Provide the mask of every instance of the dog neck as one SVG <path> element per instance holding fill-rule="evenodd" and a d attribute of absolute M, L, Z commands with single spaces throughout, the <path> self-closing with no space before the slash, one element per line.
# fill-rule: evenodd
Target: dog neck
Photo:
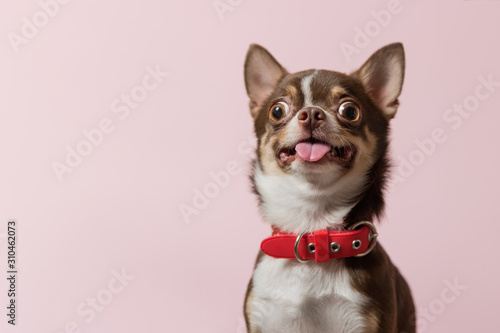
<path fill-rule="evenodd" d="M 360 201 L 362 195 L 366 188 L 367 178 L 363 176 L 356 177 L 355 175 L 341 180 L 332 184 L 323 184 L 319 186 L 310 182 L 304 177 L 286 174 L 274 175 L 266 174 L 256 161 L 254 168 L 254 183 L 255 189 L 260 198 L 260 208 L 265 220 L 272 225 L 286 232 L 311 232 L 322 229 L 339 230 L 345 227 L 347 218 Z"/>
<path fill-rule="evenodd" d="M 288 174 L 267 174 L 256 160 L 254 164 L 254 174 L 253 179 L 254 189 L 260 200 L 260 210 L 266 222 L 284 231 L 293 233 L 310 232 L 323 229 L 336 230 L 344 229 L 355 223 L 372 218 L 379 218 L 383 213 L 385 204 L 383 196 L 383 191 L 388 169 L 388 161 L 384 154 L 367 172 L 351 173 L 331 184 L 326 183 L 316 184 L 305 177 Z"/>

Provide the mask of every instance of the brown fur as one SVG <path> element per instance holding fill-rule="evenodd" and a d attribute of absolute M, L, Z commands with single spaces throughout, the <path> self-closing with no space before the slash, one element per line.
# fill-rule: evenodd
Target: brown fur
<path fill-rule="evenodd" d="M 396 98 L 386 105 L 381 89 L 388 79 L 383 74 L 378 72 L 390 54 L 404 66 L 404 55 L 401 44 L 391 44 L 373 55 L 361 69 L 349 75 L 325 70 L 318 71 L 311 85 L 313 104 L 321 107 L 335 117 L 338 117 L 337 109 L 342 98 L 347 96 L 361 106 L 362 114 L 361 124 L 355 126 L 340 119 L 338 124 L 342 124 L 342 135 L 353 142 L 359 142 L 369 153 L 362 162 L 356 159 L 356 163 L 369 163 L 371 166 L 367 172 L 369 181 L 364 190 L 351 201 L 358 202 L 344 219 L 344 227 L 347 228 L 357 222 L 379 216 L 383 213 L 384 205 L 383 193 L 390 164 L 387 157 L 389 128 L 389 120 L 395 115 L 391 110 L 397 108 L 399 102 Z M 245 75 L 248 93 L 251 99 L 250 105 L 251 113 L 254 118 L 255 133 L 258 139 L 257 158 L 258 162 L 265 172 L 289 172 L 287 166 L 279 165 L 273 152 L 277 152 L 284 140 L 286 127 L 289 120 L 275 124 L 269 121 L 269 108 L 276 100 L 283 99 L 292 106 L 292 116 L 301 110 L 305 100 L 301 86 L 301 79 L 314 72 L 311 70 L 290 74 L 264 49 L 259 46 L 252 45 L 248 54 L 259 52 L 260 59 L 254 60 L 248 55 L 245 65 Z M 409 287 L 379 243 L 366 257 L 357 258 L 335 259 L 344 261 L 351 274 L 355 288 L 371 300 L 371 304 L 365 310 L 366 321 L 370 326 L 369 332 L 390 333 L 415 332 L 415 311 Z M 255 79 L 256 75 L 253 71 L 251 61 L 260 61 L 266 64 L 277 62 L 273 72 L 275 77 Z M 252 299 L 252 281 L 249 282 L 245 302 L 245 318 L 250 330 L 249 304 Z M 254 90 L 256 83 L 261 82 L 264 87 L 271 82 L 275 82 L 271 89 Z M 255 265 L 257 265 L 264 254 L 260 252 Z M 346 167 L 345 174 L 350 173 L 350 167 Z M 404 73 L 403 69 L 400 79 L 402 83 Z M 259 194 L 256 188 L 254 183 L 254 192 Z"/>

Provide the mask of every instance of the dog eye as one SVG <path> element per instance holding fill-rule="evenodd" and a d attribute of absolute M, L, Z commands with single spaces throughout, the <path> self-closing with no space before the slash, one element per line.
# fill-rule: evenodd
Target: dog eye
<path fill-rule="evenodd" d="M 354 122 L 359 120 L 360 116 L 360 110 L 358 106 L 353 102 L 348 101 L 341 104 L 338 110 L 339 114 L 345 119 L 351 122 Z"/>
<path fill-rule="evenodd" d="M 283 102 L 277 102 L 271 106 L 269 113 L 269 116 L 272 121 L 278 121 L 284 118 L 289 112 L 289 107 L 287 103 Z"/>

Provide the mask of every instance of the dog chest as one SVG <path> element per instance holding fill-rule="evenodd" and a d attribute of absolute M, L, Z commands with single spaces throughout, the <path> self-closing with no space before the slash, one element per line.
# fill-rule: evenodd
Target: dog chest
<path fill-rule="evenodd" d="M 365 326 L 362 314 L 364 306 L 368 303 L 366 297 L 353 288 L 349 271 L 343 266 L 342 261 L 338 260 L 318 264 L 313 262 L 302 264 L 293 260 L 279 259 L 264 256 L 255 269 L 253 280 L 252 296 L 248 305 L 249 314 L 253 327 L 258 332 L 293 332 L 310 333 L 329 332 L 358 333 L 364 330 Z"/>

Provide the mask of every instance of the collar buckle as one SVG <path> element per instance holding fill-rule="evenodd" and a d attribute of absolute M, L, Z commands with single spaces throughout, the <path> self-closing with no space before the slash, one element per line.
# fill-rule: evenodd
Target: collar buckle
<path fill-rule="evenodd" d="M 313 259 L 317 262 L 325 262 L 335 258 L 362 257 L 368 255 L 375 247 L 377 243 L 378 233 L 374 224 L 370 220 L 358 222 L 343 230 L 317 230 L 313 232 L 304 232 L 297 234 L 284 232 L 273 226 L 273 235 L 261 241 L 261 251 L 274 258 L 289 259 L 295 259 L 301 263 L 305 263 Z"/>
<path fill-rule="evenodd" d="M 294 249 L 295 256 L 298 261 L 302 263 L 305 263 L 309 261 L 311 259 L 305 259 L 307 260 L 302 259 L 299 253 L 298 248 L 298 247 L 303 236 L 306 232 L 303 232 L 299 234 L 296 239 Z"/>
<path fill-rule="evenodd" d="M 372 222 L 368 221 L 362 221 L 355 224 L 348 228 L 348 230 L 357 230 L 355 229 L 361 226 L 367 226 L 371 229 L 371 233 L 368 234 L 368 240 L 370 243 L 370 245 L 366 251 L 362 253 L 355 255 L 355 257 L 361 257 L 365 256 L 371 252 L 375 246 L 377 242 L 377 239 L 378 235 L 377 230 L 375 226 Z"/>

